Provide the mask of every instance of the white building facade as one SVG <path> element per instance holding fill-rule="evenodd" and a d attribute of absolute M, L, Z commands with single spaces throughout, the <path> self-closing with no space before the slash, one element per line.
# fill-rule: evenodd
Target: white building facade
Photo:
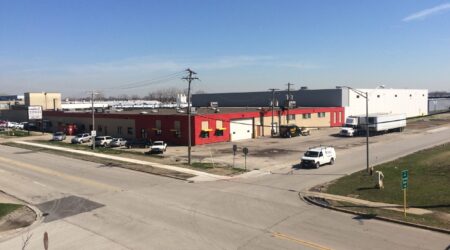
<path fill-rule="evenodd" d="M 428 115 L 428 89 L 391 89 L 381 88 L 379 89 L 355 89 L 359 92 L 368 93 L 368 108 L 369 114 L 379 113 L 402 114 L 406 114 L 407 117 L 414 117 Z M 366 99 L 361 95 L 350 89 L 344 89 L 342 90 L 349 90 L 347 95 L 348 99 L 347 105 L 344 106 L 346 116 L 357 115 L 366 115 Z"/>

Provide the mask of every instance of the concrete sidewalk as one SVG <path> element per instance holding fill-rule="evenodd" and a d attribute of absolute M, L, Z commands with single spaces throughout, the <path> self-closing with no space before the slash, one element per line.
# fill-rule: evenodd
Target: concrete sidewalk
<path fill-rule="evenodd" d="M 185 168 L 162 164 L 146 161 L 116 156 L 104 154 L 65 148 L 55 146 L 45 145 L 37 143 L 24 141 L 15 141 L 15 143 L 37 147 L 45 148 L 55 150 L 73 153 L 83 155 L 85 155 L 114 160 L 136 164 L 144 165 L 173 171 L 194 175 L 196 176 L 187 180 L 192 181 L 197 181 L 195 182 L 204 181 L 212 181 L 228 179 L 232 177 L 216 175 L 194 170 Z"/>
<path fill-rule="evenodd" d="M 350 197 L 335 195 L 324 193 L 307 191 L 299 193 L 302 196 L 307 196 L 317 198 L 321 198 L 331 200 L 348 202 L 360 205 L 374 208 L 378 208 L 391 210 L 401 212 L 403 212 L 403 206 L 395 204 L 391 204 L 378 202 L 373 202 Z M 416 208 L 407 208 L 407 213 L 412 214 L 421 215 L 434 213 L 431 211 L 426 209 Z"/>

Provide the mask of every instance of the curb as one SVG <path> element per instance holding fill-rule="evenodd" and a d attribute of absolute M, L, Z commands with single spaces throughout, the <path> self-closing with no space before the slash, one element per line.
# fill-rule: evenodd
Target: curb
<path fill-rule="evenodd" d="M 33 142 L 13 142 L 19 145 L 18 146 L 10 145 L 6 145 L 9 146 L 21 148 L 20 145 L 24 145 L 30 147 L 41 148 L 49 150 L 60 151 L 67 153 L 77 154 L 82 156 L 87 155 L 96 158 L 119 161 L 126 164 L 134 164 L 144 166 L 149 166 L 156 169 L 160 169 L 174 172 L 175 173 L 184 173 L 192 176 L 187 178 L 179 177 L 175 175 L 168 174 L 162 173 L 154 173 L 139 169 L 120 167 L 121 168 L 144 173 L 149 174 L 180 180 L 190 182 L 192 178 L 203 176 L 208 176 L 214 180 L 218 180 L 230 178 L 226 176 L 217 176 L 208 173 L 190 169 L 191 168 L 185 168 L 189 171 L 196 171 L 201 173 L 189 173 L 177 170 L 169 169 L 163 167 L 151 165 L 154 162 L 147 162 L 140 160 L 138 160 L 146 163 L 138 163 L 127 161 L 130 160 L 135 160 L 131 158 L 121 157 L 124 159 L 118 159 L 110 158 L 100 153 L 90 154 L 86 154 L 90 152 L 88 152 L 77 150 L 67 150 L 67 149 L 55 146 L 50 146 L 37 143 Z M 94 160 L 86 160 L 88 161 L 95 162 Z M 164 164 L 155 163 L 161 165 L 166 165 Z M 175 166 L 173 167 L 179 168 L 183 168 Z M 94 155 L 96 154 L 100 154 L 102 155 Z M 168 166 L 172 167 L 172 165 L 168 165 Z"/>
<path fill-rule="evenodd" d="M 36 217 L 34 222 L 29 225 L 28 226 L 19 228 L 13 229 L 6 231 L 0 233 L 0 242 L 3 242 L 15 237 L 25 231 L 36 227 L 37 226 L 42 222 L 44 218 L 42 212 L 35 206 L 13 195 L 7 193 L 1 190 L 0 191 L 0 192 L 9 196 L 12 197 L 22 203 L 20 204 L 23 205 L 27 207 L 33 211 L 35 213 Z"/>
<path fill-rule="evenodd" d="M 328 203 L 326 199 L 317 197 L 309 196 L 303 196 L 299 193 L 300 198 L 314 205 L 333 210 L 350 214 L 359 215 L 363 216 L 367 214 L 350 210 L 341 208 L 339 208 L 332 206 Z M 441 233 L 450 234 L 450 230 L 429 226 L 407 222 L 395 219 L 385 217 L 381 216 L 376 216 L 372 218 L 393 223 L 424 229 L 432 231 L 440 232 Z M 320 202 L 315 199 L 319 199 L 324 201 Z"/>

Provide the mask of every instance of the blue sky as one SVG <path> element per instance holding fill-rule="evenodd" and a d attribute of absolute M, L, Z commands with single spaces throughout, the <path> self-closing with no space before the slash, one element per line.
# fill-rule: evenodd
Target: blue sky
<path fill-rule="evenodd" d="M 60 91 L 65 96 L 81 96 L 91 89 L 102 90 L 106 95 L 129 94 L 144 95 L 157 89 L 169 87 L 185 87 L 186 83 L 178 78 L 162 82 L 150 81 L 156 78 L 184 70 L 189 67 L 196 71 L 201 81 L 195 82 L 194 89 L 209 92 L 259 91 L 271 88 L 285 88 L 288 82 L 295 83 L 294 87 L 307 86 L 311 88 L 333 88 L 337 85 L 370 88 L 383 84 L 393 88 L 424 88 L 450 91 L 450 1 L 417 1 L 407 0 L 385 1 L 287 1 L 251 0 L 170 1 L 60 0 L 20 1 L 0 0 L 0 93 L 17 94 L 29 91 Z M 148 80 L 149 85 L 138 88 L 121 88 L 124 84 Z"/>

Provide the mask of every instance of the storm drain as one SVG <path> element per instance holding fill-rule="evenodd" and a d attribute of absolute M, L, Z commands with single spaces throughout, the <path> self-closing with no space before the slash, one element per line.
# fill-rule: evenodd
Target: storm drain
<path fill-rule="evenodd" d="M 81 197 L 73 196 L 70 196 L 59 199 L 52 200 L 36 205 L 42 212 L 45 217 L 43 222 L 49 222 L 61 219 L 83 213 L 91 211 L 104 206 L 103 204 L 97 203 Z"/>

